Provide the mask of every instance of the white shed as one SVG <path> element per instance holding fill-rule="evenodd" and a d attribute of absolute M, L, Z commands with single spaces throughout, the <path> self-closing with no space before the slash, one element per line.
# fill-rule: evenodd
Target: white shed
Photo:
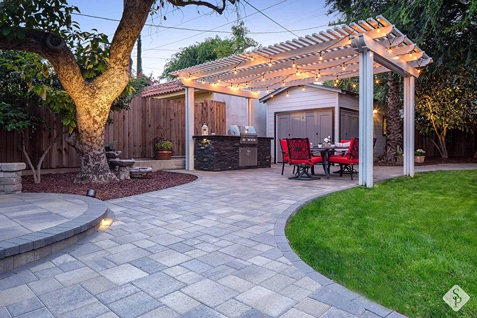
<path fill-rule="evenodd" d="M 313 144 L 322 143 L 324 138 L 330 136 L 334 142 L 344 139 L 350 139 L 359 135 L 359 96 L 354 93 L 344 91 L 338 88 L 327 87 L 319 84 L 308 84 L 303 86 L 297 86 L 280 89 L 261 98 L 260 102 L 267 104 L 267 119 L 266 136 L 275 138 L 272 149 L 272 156 L 276 162 L 281 162 L 281 152 L 278 139 L 300 137 L 308 137 Z M 375 139 L 374 156 L 379 155 L 382 151 L 385 141 L 383 134 L 383 113 L 376 108 L 373 117 L 374 126 L 373 133 Z"/>

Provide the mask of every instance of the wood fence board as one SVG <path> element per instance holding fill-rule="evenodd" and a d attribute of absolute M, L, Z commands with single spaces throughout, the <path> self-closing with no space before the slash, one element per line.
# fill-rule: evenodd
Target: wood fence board
<path fill-rule="evenodd" d="M 106 124 L 104 133 L 105 143 L 116 141 L 117 150 L 122 151 L 121 158 L 150 158 L 155 157 L 154 140 L 157 136 L 173 141 L 173 156 L 185 156 L 185 102 L 177 100 L 166 100 L 136 97 L 132 102 L 129 110 L 118 113 L 111 113 L 110 118 L 114 121 L 110 124 Z M 209 133 L 225 134 L 226 112 L 225 102 L 205 101 L 194 105 L 194 134 L 201 134 L 201 128 L 204 123 L 209 126 Z M 42 169 L 57 168 L 79 167 L 80 160 L 76 150 L 67 143 L 68 134 L 66 132 L 51 149 L 44 161 Z M 17 133 L 0 130 L 0 162 L 27 162 L 18 148 L 21 136 Z M 48 145 L 50 139 L 54 137 L 55 130 L 40 129 L 35 132 L 27 131 L 26 146 L 35 166 L 43 151 Z M 38 113 L 39 117 L 51 122 L 57 132 L 65 130 L 60 120 L 56 120 L 49 112 L 43 110 Z"/>

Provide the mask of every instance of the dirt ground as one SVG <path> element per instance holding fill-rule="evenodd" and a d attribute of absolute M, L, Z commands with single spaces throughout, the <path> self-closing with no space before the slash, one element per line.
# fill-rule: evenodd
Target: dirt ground
<path fill-rule="evenodd" d="M 41 183 L 35 184 L 32 176 L 22 176 L 22 192 L 51 193 L 59 193 L 85 195 L 88 189 L 94 189 L 96 193 L 96 198 L 103 200 L 107 200 L 125 197 L 168 188 L 188 183 L 197 179 L 197 177 L 189 174 L 159 171 L 150 174 L 150 176 L 143 179 L 132 179 L 106 183 L 88 184 L 78 184 L 72 183 L 77 172 L 45 174 L 41 176 Z"/>

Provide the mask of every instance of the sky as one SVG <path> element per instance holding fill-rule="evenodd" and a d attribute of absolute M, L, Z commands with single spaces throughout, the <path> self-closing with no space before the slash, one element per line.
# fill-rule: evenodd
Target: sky
<path fill-rule="evenodd" d="M 220 15 L 213 13 L 204 7 L 188 6 L 184 8 L 168 8 L 163 12 L 165 19 L 159 15 L 149 17 L 141 34 L 142 40 L 142 53 L 143 73 L 158 78 L 161 74 L 165 64 L 170 57 L 181 49 L 210 37 L 218 36 L 222 38 L 231 37 L 231 27 L 237 19 L 236 11 L 230 10 Z M 328 23 L 337 17 L 327 14 L 328 9 L 324 7 L 324 0 L 241 0 L 238 12 L 240 17 L 245 21 L 245 26 L 251 31 L 248 35 L 264 47 L 310 34 L 329 29 Z M 96 29 L 100 32 L 107 34 L 111 40 L 118 23 L 110 20 L 119 20 L 121 16 L 123 7 L 121 0 L 96 1 L 86 0 L 70 0 L 68 4 L 77 6 L 81 10 L 81 15 L 75 15 L 74 20 L 80 23 L 81 29 L 85 31 Z M 133 69 L 136 70 L 136 48 L 132 51 Z M 268 18 L 260 13 L 256 9 L 264 13 Z"/>

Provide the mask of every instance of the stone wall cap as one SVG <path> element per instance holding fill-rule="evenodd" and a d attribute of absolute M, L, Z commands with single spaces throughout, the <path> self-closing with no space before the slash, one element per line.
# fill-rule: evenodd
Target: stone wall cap
<path fill-rule="evenodd" d="M 18 162 L 14 163 L 0 163 L 0 171 L 8 172 L 25 170 L 26 168 L 26 164 L 22 162 Z"/>

